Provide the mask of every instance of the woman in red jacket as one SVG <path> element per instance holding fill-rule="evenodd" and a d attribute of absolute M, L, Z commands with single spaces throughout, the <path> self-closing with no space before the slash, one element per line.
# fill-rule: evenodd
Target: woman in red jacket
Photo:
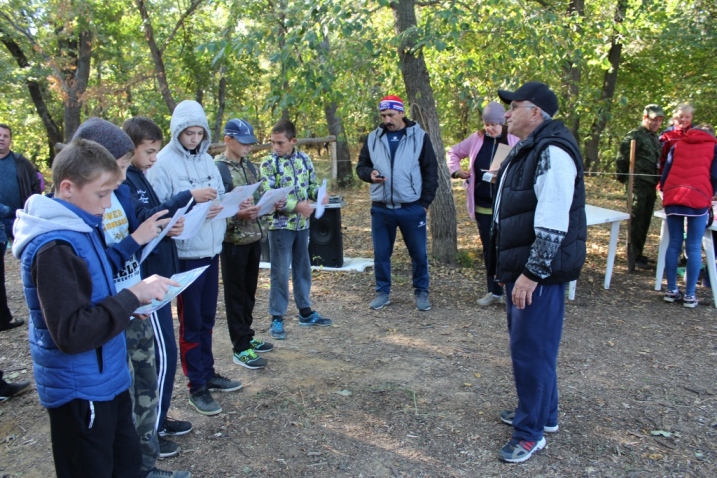
<path fill-rule="evenodd" d="M 661 180 L 661 185 L 669 235 L 669 244 L 666 252 L 665 265 L 668 284 L 668 290 L 664 297 L 665 302 L 682 301 L 684 307 L 695 308 L 698 302 L 695 296 L 696 283 L 701 264 L 701 242 L 708 220 L 708 212 L 712 205 L 712 199 L 717 188 L 717 140 L 712 127 L 708 125 L 701 125 L 689 130 L 677 144 L 670 151 Z M 685 242 L 685 250 L 688 258 L 685 280 L 685 295 L 679 291 L 676 280 L 678 258 L 682 248 L 685 221 L 687 225 L 687 236 Z"/>

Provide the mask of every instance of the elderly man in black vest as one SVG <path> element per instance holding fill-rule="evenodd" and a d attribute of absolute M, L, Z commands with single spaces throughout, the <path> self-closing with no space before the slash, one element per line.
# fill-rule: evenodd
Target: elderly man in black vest
<path fill-rule="evenodd" d="M 578 278 L 586 256 L 586 227 L 583 164 L 577 143 L 563 123 L 552 119 L 558 110 L 557 96 L 544 83 L 528 82 L 513 92 L 502 90 L 497 91 L 501 100 L 510 105 L 505 114 L 509 133 L 520 138 L 501 167 L 497 180 L 498 186 L 494 207 L 491 270 L 495 271 L 496 281 L 506 285 L 508 331 L 518 402 L 516 409 L 501 412 L 501 420 L 513 426 L 512 438 L 500 451 L 500 458 L 508 462 L 523 462 L 545 446 L 544 432 L 556 432 L 558 428 L 558 394 L 556 365 L 563 324 L 565 288 L 567 283 Z"/>

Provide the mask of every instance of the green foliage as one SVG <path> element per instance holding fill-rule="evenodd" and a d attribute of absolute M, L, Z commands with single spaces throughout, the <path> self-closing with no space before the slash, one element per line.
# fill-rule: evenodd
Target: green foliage
<path fill-rule="evenodd" d="M 643 105 L 654 101 L 669 109 L 684 101 L 696 105 L 696 121 L 717 122 L 717 84 L 712 56 L 717 46 L 717 8 L 708 0 L 645 2 L 628 1 L 623 21 L 615 22 L 617 0 L 586 1 L 583 15 L 569 11 L 566 1 L 483 0 L 465 3 L 443 0 L 416 7 L 418 25 L 404 34 L 416 40 L 413 48 L 425 56 L 441 119 L 445 144 L 455 144 L 480 126 L 480 110 L 488 101 L 497 100 L 497 88 L 513 88 L 528 80 L 543 80 L 559 92 L 562 117 L 580 118 L 580 139 L 584 140 L 598 111 L 612 36 L 616 34 L 624 46 L 610 117 L 601 137 L 601 154 L 612 158 L 619 139 L 639 122 Z M 191 1 L 149 0 L 147 6 L 174 100 L 200 99 L 213 125 L 219 105 L 219 81 L 226 79 L 226 108 L 222 120 L 242 115 L 254 123 L 261 139 L 286 109 L 303 136 L 328 134 L 323 107 L 336 102 L 350 143 L 354 146 L 378 121 L 376 102 L 386 94 L 406 95 L 396 49 L 403 39 L 395 33 L 392 3 L 387 0 L 370 1 L 320 0 L 308 3 L 291 0 L 204 0 L 192 14 L 183 18 Z M 46 105 L 55 123 L 61 126 L 65 96 L 62 71 L 73 63 L 62 43 L 76 39 L 79 28 L 90 28 L 93 33 L 90 81 L 83 99 L 83 117 L 98 115 L 118 123 L 135 114 L 150 116 L 167 132 L 170 115 L 157 87 L 151 54 L 144 37 L 143 23 L 133 0 L 1 0 L 0 37 L 18 43 L 31 64 L 21 69 L 6 47 L 0 47 L 0 80 L 4 86 L 0 118 L 16 127 L 15 147 L 42 162 L 47 156 L 47 137 L 25 83 L 28 79 L 37 80 L 46 88 Z M 565 79 L 568 64 L 581 70 L 575 95 Z"/>

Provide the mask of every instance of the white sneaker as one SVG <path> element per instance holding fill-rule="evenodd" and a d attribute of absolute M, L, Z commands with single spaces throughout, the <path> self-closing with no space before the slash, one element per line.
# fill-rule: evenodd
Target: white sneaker
<path fill-rule="evenodd" d="M 494 304 L 505 304 L 505 299 L 504 295 L 497 296 L 490 292 L 488 292 L 485 296 L 477 300 L 477 304 L 481 306 L 488 306 Z"/>

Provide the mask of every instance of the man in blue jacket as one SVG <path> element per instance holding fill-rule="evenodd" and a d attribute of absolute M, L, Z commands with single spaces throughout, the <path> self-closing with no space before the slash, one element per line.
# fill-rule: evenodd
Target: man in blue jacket
<path fill-rule="evenodd" d="M 385 96 L 379 104 L 379 112 L 383 123 L 370 133 L 361 150 L 356 170 L 359 178 L 370 184 L 372 227 L 372 238 L 374 249 L 374 267 L 376 283 L 376 296 L 369 306 L 376 311 L 390 304 L 391 282 L 391 260 L 397 229 L 401 230 L 402 235 L 412 261 L 413 285 L 417 309 L 421 311 L 430 310 L 427 246 L 427 210 L 434 198 L 438 185 L 437 174 L 438 166 L 434 150 L 428 134 L 416 123 L 405 117 L 405 109 L 402 100 L 396 96 Z"/>
<path fill-rule="evenodd" d="M 4 225 L 6 238 L 0 239 L 0 331 L 8 330 L 24 325 L 24 320 L 18 318 L 14 319 L 8 307 L 5 284 L 4 258 L 7 245 L 7 237 L 12 238 L 16 211 L 21 210 L 27 199 L 33 194 L 41 193 L 39 177 L 37 171 L 30 161 L 21 154 L 11 151 L 12 141 L 12 128 L 6 124 L 0 124 L 0 219 Z"/>

